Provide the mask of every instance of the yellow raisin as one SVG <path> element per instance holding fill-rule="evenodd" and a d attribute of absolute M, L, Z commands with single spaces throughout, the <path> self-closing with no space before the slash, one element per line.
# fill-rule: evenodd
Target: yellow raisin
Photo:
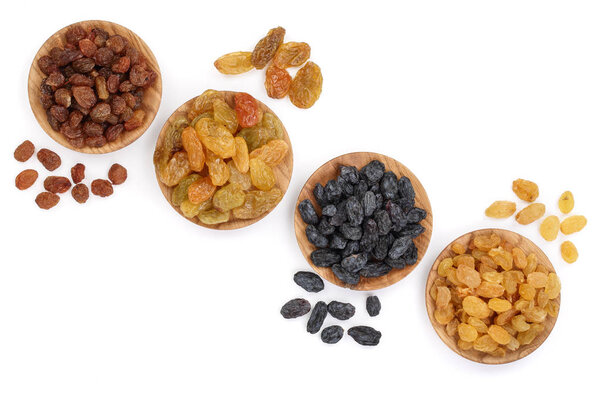
<path fill-rule="evenodd" d="M 479 333 L 487 333 L 488 327 L 486 323 L 479 318 L 475 317 L 469 316 L 467 321 L 469 325 L 473 326 Z"/>
<path fill-rule="evenodd" d="M 503 270 L 507 271 L 512 269 L 513 265 L 513 257 L 512 253 L 500 247 L 489 250 L 488 254 L 493 260 L 496 264 L 500 266 Z"/>
<path fill-rule="evenodd" d="M 159 169 L 159 178 L 165 185 L 170 186 L 174 186 L 178 184 L 181 180 L 191 172 L 191 170 L 188 159 L 186 151 L 180 151 L 175 153 L 164 167 Z"/>
<path fill-rule="evenodd" d="M 507 218 L 511 216 L 515 213 L 516 209 L 516 203 L 509 201 L 496 201 L 490 205 L 485 211 L 485 215 L 491 218 Z"/>
<path fill-rule="evenodd" d="M 451 298 L 451 294 L 449 289 L 445 286 L 441 286 L 437 288 L 436 303 L 436 307 L 441 308 L 442 308 L 446 306 L 450 303 Z"/>
<path fill-rule="evenodd" d="M 477 295 L 488 298 L 501 297 L 504 293 L 504 288 L 502 285 L 494 283 L 483 281 L 479 286 L 476 291 Z"/>
<path fill-rule="evenodd" d="M 458 280 L 463 283 L 467 286 L 471 288 L 477 288 L 481 283 L 481 278 L 478 272 L 473 268 L 464 265 L 460 265 L 457 269 L 456 275 Z"/>
<path fill-rule="evenodd" d="M 558 203 L 559 208 L 562 213 L 566 214 L 572 211 L 574 207 L 574 198 L 573 194 L 569 191 L 565 191 L 560 197 Z"/>
<path fill-rule="evenodd" d="M 563 260 L 567 262 L 568 263 L 574 263 L 578 258 L 578 251 L 574 244 L 570 241 L 566 241 L 561 244 L 561 253 Z"/>
<path fill-rule="evenodd" d="M 459 324 L 459 323 L 458 319 L 454 318 L 446 325 L 446 333 L 451 337 L 453 337 L 457 332 L 457 328 Z"/>
<path fill-rule="evenodd" d="M 525 268 L 527 264 L 527 260 L 525 254 L 522 249 L 516 247 L 512 249 L 513 262 L 516 267 L 520 269 L 521 269 Z"/>
<path fill-rule="evenodd" d="M 229 132 L 234 133 L 237 131 L 238 125 L 237 116 L 235 112 L 224 100 L 218 98 L 213 101 L 213 117 L 215 121 L 222 124 L 227 128 Z"/>
<path fill-rule="evenodd" d="M 212 210 L 202 211 L 198 213 L 198 217 L 201 222 L 208 225 L 220 224 L 228 221 L 230 217 L 230 211 L 223 212 L 217 211 L 219 210 Z"/>
<path fill-rule="evenodd" d="M 493 340 L 499 344 L 504 345 L 508 344 L 510 341 L 511 336 L 505 329 L 500 326 L 496 325 L 491 325 L 488 330 L 488 334 Z"/>
<path fill-rule="evenodd" d="M 190 168 L 194 171 L 200 172 L 204 168 L 205 158 L 203 147 L 202 143 L 199 136 L 193 127 L 187 127 L 182 131 L 181 136 L 182 144 L 187 153 Z"/>
<path fill-rule="evenodd" d="M 525 318 L 527 322 L 534 323 L 542 323 L 546 320 L 547 313 L 543 308 L 536 306 L 533 307 L 533 308 L 525 310 L 522 311 L 522 314 Z"/>
<path fill-rule="evenodd" d="M 468 324 L 462 323 L 460 323 L 457 328 L 457 331 L 459 336 L 461 340 L 468 342 L 473 342 L 477 339 L 478 335 L 478 331 L 472 326 Z"/>
<path fill-rule="evenodd" d="M 536 289 L 543 288 L 546 286 L 548 278 L 547 274 L 546 274 L 542 272 L 531 272 L 527 277 L 527 283 Z"/>
<path fill-rule="evenodd" d="M 240 51 L 226 54 L 218 58 L 214 63 L 215 68 L 220 72 L 224 74 L 239 74 L 247 72 L 254 68 L 251 61 L 252 52 L 246 52 Z"/>
<path fill-rule="evenodd" d="M 581 231 L 585 227 L 587 223 L 587 219 L 583 216 L 579 215 L 568 217 L 561 222 L 560 227 L 561 232 L 566 235 Z"/>
<path fill-rule="evenodd" d="M 250 177 L 247 173 L 243 173 L 238 170 L 233 160 L 229 160 L 227 164 L 230 173 L 228 182 L 237 184 L 244 190 L 248 190 L 251 186 L 251 182 Z"/>
<path fill-rule="evenodd" d="M 490 353 L 495 351 L 498 347 L 498 343 L 494 340 L 492 338 L 489 334 L 484 334 L 475 340 L 473 348 L 478 351 L 483 352 Z"/>
<path fill-rule="evenodd" d="M 262 159 L 254 158 L 250 160 L 250 175 L 252 183 L 255 187 L 261 190 L 266 191 L 270 190 L 275 184 L 275 177 L 273 171 Z"/>
<path fill-rule="evenodd" d="M 434 317 L 439 324 L 445 325 L 449 323 L 454 317 L 454 309 L 452 305 L 448 305 L 448 306 L 440 308 L 437 308 L 434 312 Z"/>
<path fill-rule="evenodd" d="M 558 216 L 547 216 L 542 222 L 539 229 L 541 236 L 547 241 L 553 241 L 557 237 L 559 229 L 560 222 Z"/>
<path fill-rule="evenodd" d="M 534 299 L 536 292 L 535 288 L 531 285 L 527 283 L 524 283 L 519 285 L 519 294 L 521 298 L 529 301 Z"/>
<path fill-rule="evenodd" d="M 438 273 L 441 277 L 445 277 L 448 275 L 448 271 L 453 268 L 453 260 L 450 258 L 445 258 L 439 263 L 438 268 Z"/>
<path fill-rule="evenodd" d="M 207 150 L 206 155 L 206 163 L 209 172 L 209 176 L 211 180 L 213 185 L 217 186 L 221 186 L 225 184 L 228 180 L 230 175 L 229 169 L 223 159 L 218 156 L 210 150 Z"/>
<path fill-rule="evenodd" d="M 204 202 L 197 204 L 192 203 L 190 200 L 186 199 L 181 203 L 180 208 L 185 217 L 189 218 L 193 218 L 198 215 L 199 212 L 209 209 L 212 205 L 212 200 L 210 199 Z"/>
<path fill-rule="evenodd" d="M 544 290 L 539 290 L 537 293 L 536 300 L 536 304 L 540 307 L 545 308 L 549 301 L 549 297 L 548 293 Z"/>
<path fill-rule="evenodd" d="M 465 312 L 472 316 L 482 319 L 488 317 L 490 312 L 488 305 L 484 301 L 479 298 L 475 296 L 468 296 L 463 299 L 462 304 L 463 308 Z"/>
<path fill-rule="evenodd" d="M 504 312 L 509 310 L 513 307 L 512 306 L 511 302 L 507 300 L 498 298 L 491 298 L 488 302 L 488 307 L 492 310 L 498 313 Z"/>
<path fill-rule="evenodd" d="M 247 144 L 244 138 L 237 136 L 234 138 L 235 144 L 235 153 L 232 157 L 233 162 L 234 162 L 237 169 L 242 173 L 247 173 L 249 169 L 249 157 Z"/>
<path fill-rule="evenodd" d="M 519 349 L 520 345 L 519 341 L 513 336 L 511 335 L 509 343 L 506 344 L 506 347 L 508 350 L 515 351 Z"/>
<path fill-rule="evenodd" d="M 557 298 L 560 293 L 561 287 L 561 283 L 556 273 L 549 273 L 548 275 L 548 279 L 546 283 L 545 290 L 549 297 L 549 299 L 553 299 Z"/>
<path fill-rule="evenodd" d="M 213 108 L 213 103 L 216 98 L 224 99 L 224 93 L 210 89 L 204 92 L 199 96 L 194 99 L 192 106 L 188 114 L 188 119 L 193 120 L 199 115 L 211 111 Z"/>
<path fill-rule="evenodd" d="M 456 242 L 451 245 L 451 249 L 455 254 L 460 255 L 464 254 L 466 251 L 466 250 L 465 246 L 461 243 Z"/>
<path fill-rule="evenodd" d="M 534 203 L 529 205 L 517 213 L 516 217 L 516 221 L 520 224 L 525 225 L 529 224 L 535 221 L 543 216 L 545 212 L 545 205 L 541 203 Z"/>
<path fill-rule="evenodd" d="M 278 188 L 274 188 L 269 191 L 250 191 L 246 193 L 244 203 L 239 207 L 233 209 L 233 214 L 235 218 L 242 219 L 250 219 L 258 217 L 269 211 L 276 206 L 283 196 L 283 193 Z"/>
<path fill-rule="evenodd" d="M 550 316 L 556 318 L 558 315 L 559 310 L 559 306 L 557 302 L 552 300 L 550 301 L 549 301 L 545 308 L 545 309 Z"/>
<path fill-rule="evenodd" d="M 237 183 L 231 183 L 225 186 L 224 186 L 215 192 L 212 199 L 214 208 L 222 212 L 228 211 L 232 209 L 240 206 L 244 203 L 245 197 L 245 193 Z"/>
<path fill-rule="evenodd" d="M 527 256 L 527 265 L 523 270 L 523 272 L 526 276 L 530 273 L 535 271 L 537 267 L 537 256 L 533 253 L 532 253 Z"/>
<path fill-rule="evenodd" d="M 511 322 L 511 326 L 518 332 L 524 332 L 530 329 L 530 324 L 526 322 L 525 316 L 521 314 L 512 317 Z"/>
<path fill-rule="evenodd" d="M 534 340 L 538 333 L 537 331 L 533 329 L 529 329 L 529 330 L 522 332 L 521 332 L 517 335 L 517 339 L 521 345 L 528 345 Z"/>
<path fill-rule="evenodd" d="M 518 314 L 519 311 L 515 309 L 509 309 L 509 310 L 499 313 L 494 320 L 495 324 L 498 325 L 506 325 L 511 319 L 513 317 Z"/>
<path fill-rule="evenodd" d="M 520 199 L 528 202 L 532 202 L 536 200 L 539 194 L 539 190 L 538 185 L 533 182 L 526 180 L 522 179 L 518 179 L 514 181 L 512 187 L 513 191 Z"/>
<path fill-rule="evenodd" d="M 221 158 L 229 158 L 235 155 L 236 150 L 234 138 L 228 129 L 224 125 L 209 118 L 201 118 L 194 127 L 199 135 L 203 145 L 209 150 L 213 152 Z"/>
<path fill-rule="evenodd" d="M 288 152 L 289 148 L 288 144 L 283 140 L 279 139 L 275 139 L 270 141 L 266 144 L 252 151 L 249 156 L 251 158 L 258 158 L 264 161 L 268 166 L 272 167 L 276 166 L 283 161 Z"/>
<path fill-rule="evenodd" d="M 467 342 L 460 339 L 457 342 L 458 347 L 462 350 L 465 351 L 469 350 L 473 348 L 473 342 Z"/>
<path fill-rule="evenodd" d="M 463 266 L 473 269 L 474 269 L 475 265 L 475 259 L 470 255 L 464 254 L 453 257 L 453 262 L 456 267 Z"/>
<path fill-rule="evenodd" d="M 498 247 L 501 243 L 501 238 L 497 234 L 493 233 L 490 235 L 479 235 L 474 238 L 473 241 L 474 246 L 479 249 L 484 251 L 488 251 L 493 248 Z"/>

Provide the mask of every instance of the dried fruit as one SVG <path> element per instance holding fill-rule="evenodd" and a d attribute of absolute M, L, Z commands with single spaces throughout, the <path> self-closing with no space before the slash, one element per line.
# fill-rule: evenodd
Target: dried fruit
<path fill-rule="evenodd" d="M 299 108 L 310 108 L 319 99 L 322 89 L 322 84 L 323 80 L 320 68 L 314 63 L 309 61 L 297 72 L 295 77 L 293 78 L 289 92 L 289 96 L 292 103 Z"/>
<path fill-rule="evenodd" d="M 247 173 L 249 169 L 249 156 L 247 144 L 243 138 L 239 137 L 235 137 L 234 142 L 235 140 L 235 154 L 231 157 L 234 163 L 237 170 L 241 173 Z"/>
<path fill-rule="evenodd" d="M 318 332 L 321 328 L 327 315 L 327 305 L 324 301 L 320 301 L 315 304 L 312 312 L 307 324 L 307 332 L 314 334 Z"/>
<path fill-rule="evenodd" d="M 263 113 L 256 99 L 246 93 L 238 92 L 235 96 L 235 110 L 239 126 L 242 128 L 246 128 L 253 127 L 261 121 Z"/>
<path fill-rule="evenodd" d="M 94 195 L 102 197 L 106 197 L 113 194 L 113 188 L 111 182 L 107 180 L 101 179 L 97 179 L 91 182 L 91 190 Z"/>
<path fill-rule="evenodd" d="M 256 158 L 263 160 L 269 167 L 274 167 L 281 163 L 287 154 L 289 149 L 289 147 L 285 141 L 279 139 L 275 139 L 270 141 L 266 144 L 252 151 L 249 155 L 249 159 Z"/>
<path fill-rule="evenodd" d="M 466 296 L 462 301 L 462 306 L 465 311 L 470 315 L 478 318 L 483 319 L 488 317 L 490 313 L 488 306 L 484 301 L 479 298 L 475 296 Z"/>
<path fill-rule="evenodd" d="M 574 263 L 578 258 L 578 251 L 574 244 L 570 241 L 566 241 L 561 244 L 561 255 L 564 261 L 568 263 Z"/>
<path fill-rule="evenodd" d="M 252 54 L 251 52 L 246 52 L 240 51 L 226 54 L 218 58 L 214 63 L 215 68 L 220 72 L 224 74 L 239 74 L 247 72 L 253 69 L 254 67 L 251 60 Z"/>
<path fill-rule="evenodd" d="M 191 170 L 199 172 L 203 170 L 205 162 L 205 156 L 203 147 L 201 139 L 199 135 L 193 127 L 187 127 L 183 129 L 181 135 L 182 145 L 187 153 L 189 165 Z"/>
<path fill-rule="evenodd" d="M 499 344 L 504 345 L 508 344 L 511 340 L 511 336 L 503 327 L 496 325 L 491 325 L 488 329 L 488 333 L 489 335 L 495 342 Z"/>
<path fill-rule="evenodd" d="M 26 140 L 18 146 L 15 150 L 14 153 L 14 159 L 20 162 L 24 162 L 28 160 L 33 154 L 35 150 L 35 148 L 32 142 L 28 140 Z"/>
<path fill-rule="evenodd" d="M 344 331 L 342 327 L 338 325 L 333 325 L 323 329 L 321 333 L 321 338 L 324 343 L 330 344 L 334 344 L 340 341 L 343 336 Z"/>
<path fill-rule="evenodd" d="M 564 191 L 566 192 L 562 193 L 559 199 L 558 204 L 560 211 L 565 214 L 569 213 L 573 210 L 574 206 L 574 198 L 573 194 L 569 191 Z"/>
<path fill-rule="evenodd" d="M 381 308 L 381 304 L 379 298 L 376 296 L 368 296 L 366 302 L 366 307 L 368 314 L 372 317 L 379 315 Z"/>
<path fill-rule="evenodd" d="M 44 181 L 44 189 L 49 192 L 54 193 L 63 193 L 69 190 L 71 186 L 71 183 L 68 178 L 64 177 L 56 176 L 48 176 Z"/>
<path fill-rule="evenodd" d="M 127 178 L 127 169 L 125 168 L 121 165 L 117 163 L 114 163 L 110 168 L 108 174 L 108 176 L 113 185 L 117 185 L 121 184 L 125 182 Z"/>
<path fill-rule="evenodd" d="M 201 118 L 194 127 L 203 145 L 209 150 L 222 158 L 229 158 L 235 155 L 236 149 L 233 135 L 229 132 L 225 126 L 209 118 Z M 182 136 L 182 140 L 186 131 L 185 128 Z M 192 132 L 189 129 L 188 132 Z"/>
<path fill-rule="evenodd" d="M 230 217 L 230 211 L 223 212 L 216 210 L 205 210 L 207 211 L 202 211 L 197 214 L 199 221 L 203 223 L 209 225 L 213 225 L 228 222 Z"/>
<path fill-rule="evenodd" d="M 516 179 L 518 180 L 513 181 L 512 190 L 520 199 L 528 202 L 532 202 L 536 200 L 539 194 L 539 189 L 537 185 L 533 182 L 526 180 L 520 179 Z"/>
<path fill-rule="evenodd" d="M 238 124 L 236 112 L 223 100 L 219 98 L 215 98 L 213 101 L 213 112 L 214 120 L 219 123 L 223 125 L 227 128 L 229 132 L 234 133 L 238 130 Z"/>
<path fill-rule="evenodd" d="M 244 202 L 241 206 L 236 208 L 232 211 L 235 218 L 244 219 L 250 219 L 257 218 L 271 210 L 277 205 L 283 196 L 283 193 L 278 188 L 274 188 L 269 191 L 250 191 L 246 193 Z"/>
<path fill-rule="evenodd" d="M 269 30 L 268 34 L 257 43 L 251 55 L 251 64 L 257 69 L 263 69 L 274 56 L 283 41 L 285 33 L 285 28 L 280 27 Z"/>
<path fill-rule="evenodd" d="M 485 211 L 485 215 L 492 218 L 507 218 L 511 216 L 515 213 L 516 209 L 516 203 L 509 201 L 496 201 L 490 205 Z"/>
<path fill-rule="evenodd" d="M 291 300 L 284 304 L 280 312 L 283 317 L 287 319 L 297 318 L 306 314 L 310 311 L 311 307 L 310 303 L 306 300 L 301 298 L 297 298 L 292 300 Z"/>
<path fill-rule="evenodd" d="M 159 178 L 165 185 L 170 186 L 174 186 L 178 184 L 183 178 L 189 174 L 191 170 L 189 164 L 188 160 L 187 153 L 183 151 L 179 151 L 175 153 L 164 167 L 159 169 Z"/>
<path fill-rule="evenodd" d="M 78 163 L 72 167 L 71 170 L 71 177 L 74 184 L 77 184 L 81 182 L 85 177 L 85 167 L 82 163 Z"/>
<path fill-rule="evenodd" d="M 79 183 L 72 188 L 71 192 L 72 196 L 78 203 L 82 204 L 86 202 L 88 200 L 89 196 L 89 190 L 88 188 L 85 184 Z"/>
<path fill-rule="evenodd" d="M 553 241 L 557 237 L 559 229 L 560 222 L 557 216 L 549 216 L 544 219 L 539 228 L 541 236 L 548 241 Z"/>
<path fill-rule="evenodd" d="M 27 189 L 33 185 L 37 179 L 38 175 L 37 171 L 30 169 L 26 169 L 18 174 L 15 179 L 15 185 L 19 190 L 23 190 Z"/>
<path fill-rule="evenodd" d="M 457 330 L 460 340 L 467 342 L 473 342 L 477 339 L 478 335 L 478 332 L 475 327 L 466 323 L 460 323 L 457 328 Z"/>
<path fill-rule="evenodd" d="M 191 184 L 200 178 L 200 175 L 196 174 L 190 174 L 182 179 L 179 183 L 174 189 L 172 193 L 171 199 L 171 203 L 175 206 L 180 206 L 184 201 L 188 200 L 188 190 Z"/>
<path fill-rule="evenodd" d="M 299 42 L 288 42 L 280 45 L 273 58 L 273 64 L 277 67 L 283 69 L 300 66 L 306 62 L 310 57 L 311 48 L 307 43 Z"/>
<path fill-rule="evenodd" d="M 324 288 L 324 283 L 322 279 L 316 274 L 312 272 L 302 271 L 298 271 L 294 276 L 294 282 L 308 292 L 312 292 L 316 293 L 322 291 Z"/>
<path fill-rule="evenodd" d="M 231 183 L 217 190 L 214 194 L 212 199 L 214 208 L 222 212 L 228 211 L 232 209 L 236 208 L 240 206 L 244 203 L 245 199 L 245 193 L 238 184 Z"/>
<path fill-rule="evenodd" d="M 41 208 L 46 210 L 52 208 L 57 205 L 60 200 L 59 196 L 53 193 L 47 192 L 42 192 L 36 196 L 35 203 Z"/>
<path fill-rule="evenodd" d="M 58 168 L 61 164 L 61 160 L 59 156 L 54 152 L 50 150 L 43 148 L 38 151 L 37 157 L 41 164 L 49 171 L 53 171 Z"/>
<path fill-rule="evenodd" d="M 520 211 L 516 216 L 516 221 L 521 224 L 524 225 L 530 224 L 543 216 L 545 212 L 545 205 L 541 203 L 534 203 L 529 205 Z"/>
<path fill-rule="evenodd" d="M 335 318 L 341 320 L 346 320 L 351 318 L 355 313 L 355 308 L 352 304 L 348 303 L 344 303 L 336 301 L 331 301 L 327 307 L 329 313 Z"/>
<path fill-rule="evenodd" d="M 381 332 L 367 326 L 356 326 L 348 329 L 348 335 L 352 337 L 356 342 L 362 345 L 371 346 L 378 345 L 381 337 Z"/>
<path fill-rule="evenodd" d="M 233 160 L 229 160 L 227 164 L 230 174 L 228 182 L 237 184 L 242 188 L 240 189 L 246 190 L 250 189 L 251 185 L 251 181 L 250 177 L 247 173 L 243 173 L 238 170 Z"/>
<path fill-rule="evenodd" d="M 270 65 L 267 69 L 266 73 L 265 86 L 266 91 L 268 96 L 272 98 L 279 99 L 284 98 L 288 93 L 290 89 L 292 81 L 291 75 L 284 69 L 279 68 L 274 65 Z"/>
<path fill-rule="evenodd" d="M 224 185 L 228 180 L 230 176 L 229 168 L 222 158 L 221 158 L 211 151 L 207 149 L 206 154 L 206 164 L 208 168 L 210 178 L 213 185 L 218 186 Z"/>
<path fill-rule="evenodd" d="M 275 176 L 271 168 L 265 162 L 260 159 L 256 158 L 252 158 L 249 162 L 250 166 L 250 175 L 252 183 L 255 187 L 261 190 L 266 191 L 272 189 L 275 184 Z"/>
<path fill-rule="evenodd" d="M 581 231 L 587 224 L 587 220 L 584 216 L 580 215 L 575 215 L 577 216 L 572 216 L 568 217 L 561 222 L 560 227 L 561 232 L 566 235 Z"/>
<path fill-rule="evenodd" d="M 204 202 L 212 198 L 216 190 L 216 186 L 212 184 L 211 178 L 207 177 L 202 177 L 189 184 L 187 194 L 187 198 L 191 203 L 195 204 L 199 204 Z"/>

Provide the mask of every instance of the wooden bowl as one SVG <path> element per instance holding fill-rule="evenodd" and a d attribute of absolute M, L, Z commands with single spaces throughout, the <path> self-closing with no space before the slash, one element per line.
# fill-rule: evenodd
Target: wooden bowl
<path fill-rule="evenodd" d="M 130 144 L 140 137 L 149 128 L 157 113 L 160 105 L 162 93 L 162 83 L 160 70 L 156 59 L 147 44 L 138 36 L 128 29 L 115 23 L 99 20 L 90 20 L 76 23 L 63 28 L 51 36 L 42 46 L 34 58 L 30 69 L 28 81 L 28 92 L 30 105 L 35 116 L 42 129 L 54 140 L 65 147 L 75 151 L 91 154 L 101 154 L 116 151 Z M 66 43 L 65 34 L 68 29 L 75 25 L 80 25 L 86 30 L 97 27 L 105 30 L 111 35 L 118 34 L 127 39 L 146 59 L 148 64 L 158 75 L 156 82 L 144 90 L 143 104 L 142 108 L 147 112 L 142 126 L 132 131 L 123 131 L 116 140 L 98 148 L 86 146 L 79 148 L 73 147 L 60 132 L 54 131 L 47 121 L 46 111 L 42 106 L 39 99 L 41 83 L 45 76 L 38 67 L 38 61 L 42 56 L 49 55 L 51 49 L 55 47 L 63 47 Z"/>
<path fill-rule="evenodd" d="M 324 164 L 312 174 L 303 187 L 298 197 L 294 218 L 295 232 L 298 244 L 306 260 L 319 275 L 330 282 L 341 287 L 345 287 L 355 290 L 374 290 L 384 288 L 400 281 L 416 268 L 425 254 L 431 239 L 433 222 L 431 206 L 426 191 L 415 175 L 404 165 L 392 158 L 377 153 L 363 152 L 355 152 L 336 157 Z M 418 250 L 418 259 L 416 263 L 403 269 L 393 269 L 386 275 L 374 278 L 361 277 L 358 285 L 349 285 L 339 280 L 334 274 L 330 268 L 314 266 L 309 255 L 317 248 L 307 240 L 305 232 L 306 224 L 302 219 L 298 210 L 298 204 L 305 199 L 310 199 L 319 214 L 321 210 L 313 195 L 313 189 L 318 182 L 324 186 L 330 179 L 336 178 L 339 174 L 339 168 L 343 165 L 350 165 L 355 166 L 359 169 L 373 160 L 379 160 L 385 165 L 386 171 L 393 171 L 398 177 L 407 176 L 412 183 L 415 193 L 415 206 L 427 210 L 427 217 L 420 223 L 426 230 L 414 240 L 415 244 Z"/>
<path fill-rule="evenodd" d="M 502 364 L 512 362 L 520 359 L 530 354 L 538 348 L 546 339 L 552 330 L 556 322 L 557 318 L 547 317 L 545 323 L 545 328 L 529 345 L 521 346 L 517 351 L 507 351 L 505 357 L 496 357 L 474 350 L 462 350 L 457 346 L 457 341 L 446 333 L 445 326 L 438 323 L 434 318 L 435 302 L 429 293 L 432 285 L 439 276 L 437 272 L 438 266 L 443 259 L 454 255 L 450 247 L 454 243 L 460 243 L 467 247 L 471 240 L 476 235 L 489 235 L 494 233 L 501 237 L 502 240 L 522 249 L 526 255 L 532 253 L 536 254 L 539 263 L 547 267 L 550 272 L 556 272 L 550 261 L 543 251 L 530 240 L 521 235 L 511 231 L 500 229 L 480 229 L 463 235 L 451 242 L 440 254 L 435 261 L 429 274 L 426 287 L 426 306 L 430 321 L 438 335 L 446 345 L 456 353 L 472 361 L 485 364 Z M 554 300 L 560 305 L 560 295 Z"/>
<path fill-rule="evenodd" d="M 183 217 L 196 224 L 210 229 L 221 230 L 232 230 L 242 228 L 253 224 L 259 221 L 269 214 L 277 205 L 267 212 L 260 216 L 253 219 L 234 219 L 224 223 L 212 225 L 203 224 L 196 218 L 191 219 L 184 216 L 179 207 L 172 204 L 171 199 L 172 193 L 175 187 L 169 187 L 160 181 L 157 169 L 155 167 L 156 178 L 162 192 L 169 204 Z M 285 196 L 291 178 L 293 167 L 293 156 L 292 145 L 286 129 L 282 124 L 284 135 L 283 139 L 288 144 L 289 148 L 288 152 L 284 160 L 280 164 L 273 168 L 276 181 L 275 187 L 279 188 Z M 193 104 L 195 98 L 192 98 L 179 107 L 168 119 L 163 126 L 157 139 L 156 148 L 162 146 L 168 128 L 175 119 L 183 115 L 187 115 Z M 233 108 L 235 105 L 234 95 L 238 92 L 223 91 L 225 102 Z M 257 100 L 258 103 L 263 112 L 268 112 L 277 116 L 273 111 L 261 102 Z"/>

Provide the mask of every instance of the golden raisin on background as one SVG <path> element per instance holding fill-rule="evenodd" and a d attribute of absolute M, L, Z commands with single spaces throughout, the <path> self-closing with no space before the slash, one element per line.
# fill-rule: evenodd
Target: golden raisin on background
<path fill-rule="evenodd" d="M 531 181 L 526 180 L 522 179 L 518 179 L 513 181 L 512 190 L 520 199 L 528 202 L 532 202 L 536 200 L 539 195 L 539 189 L 537 184 Z"/>
<path fill-rule="evenodd" d="M 570 241 L 566 241 L 561 244 L 561 255 L 564 261 L 568 263 L 574 263 L 578 258 L 578 251 L 575 245 Z"/>
<path fill-rule="evenodd" d="M 574 215 L 576 216 L 571 216 L 562 221 L 560 225 L 560 229 L 563 234 L 567 235 L 581 231 L 587 224 L 587 220 L 584 216 L 580 215 Z"/>
<path fill-rule="evenodd" d="M 515 218 L 518 223 L 523 225 L 527 225 L 537 220 L 542 217 L 545 213 L 545 205 L 541 203 L 534 203 L 527 206 L 518 213 Z"/>
<path fill-rule="evenodd" d="M 224 74 L 239 74 L 247 72 L 253 69 L 254 67 L 251 60 L 252 52 L 245 52 L 241 51 L 226 54 L 218 58 L 214 63 L 215 68 L 220 72 Z"/>
<path fill-rule="evenodd" d="M 485 215 L 491 218 L 507 218 L 511 216 L 515 213 L 516 209 L 516 203 L 509 201 L 496 201 L 490 205 L 485 211 Z"/>
<path fill-rule="evenodd" d="M 558 204 L 560 211 L 564 214 L 566 214 L 572 211 L 574 207 L 574 198 L 573 194 L 569 191 L 564 191 L 566 192 L 562 193 L 559 199 Z"/>
<path fill-rule="evenodd" d="M 547 241 L 552 241 L 557 238 L 559 230 L 560 222 L 557 216 L 547 216 L 540 225 L 539 231 L 542 237 Z"/>
<path fill-rule="evenodd" d="M 437 272 L 438 276 L 428 293 L 435 303 L 434 320 L 445 327 L 446 334 L 455 340 L 458 348 L 464 351 L 473 350 L 495 357 L 501 357 L 531 343 L 544 331 L 546 322 L 557 317 L 559 306 L 557 300 L 561 286 L 557 275 L 546 266 L 539 263 L 534 253 L 528 254 L 519 247 L 502 240 L 496 233 L 475 235 L 468 244 L 456 242 L 450 246 L 453 255 L 443 259 L 438 263 Z"/>

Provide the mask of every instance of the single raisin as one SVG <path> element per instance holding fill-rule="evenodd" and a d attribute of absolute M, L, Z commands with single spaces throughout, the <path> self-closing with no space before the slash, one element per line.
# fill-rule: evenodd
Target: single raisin
<path fill-rule="evenodd" d="M 321 333 L 321 338 L 324 343 L 330 344 L 334 344 L 340 341 L 343 336 L 344 331 L 342 327 L 338 325 L 333 325 L 323 329 Z"/>
<path fill-rule="evenodd" d="M 280 312 L 282 316 L 286 319 L 296 318 L 302 316 L 306 314 L 310 311 L 311 307 L 310 303 L 306 300 L 301 298 L 297 298 L 289 301 L 283 305 Z"/>
<path fill-rule="evenodd" d="M 235 96 L 235 110 L 239 126 L 243 128 L 251 127 L 259 123 L 262 118 L 262 112 L 256 99 L 246 93 L 238 92 Z"/>
<path fill-rule="evenodd" d="M 86 109 L 90 109 L 96 104 L 97 100 L 94 90 L 90 87 L 86 86 L 74 86 L 72 89 L 73 96 L 77 102 L 80 106 Z"/>
<path fill-rule="evenodd" d="M 335 318 L 341 320 L 347 320 L 354 316 L 355 312 L 355 308 L 352 304 L 348 303 L 344 303 L 336 301 L 331 301 L 327 307 L 329 313 Z"/>
<path fill-rule="evenodd" d="M 71 170 L 71 176 L 73 183 L 77 184 L 81 182 L 85 177 L 85 167 L 82 163 L 78 163 L 72 167 Z"/>
<path fill-rule="evenodd" d="M 71 187 L 71 183 L 68 178 L 64 177 L 56 176 L 48 176 L 44 181 L 44 189 L 49 192 L 54 193 L 65 193 Z"/>
<path fill-rule="evenodd" d="M 279 68 L 273 65 L 272 65 L 267 68 L 266 74 L 265 87 L 268 96 L 272 98 L 279 99 L 284 98 L 290 90 L 292 79 L 290 74 L 284 69 Z"/>
<path fill-rule="evenodd" d="M 309 61 L 296 74 L 291 83 L 289 91 L 289 96 L 292 103 L 297 107 L 306 109 L 312 107 L 319 98 L 322 90 L 323 79 L 320 68 L 317 64 Z"/>
<path fill-rule="evenodd" d="M 14 153 L 14 157 L 16 161 L 23 162 L 29 160 L 35 151 L 35 147 L 31 141 L 27 140 L 26 140 L 18 146 L 15 150 Z"/>
<path fill-rule="evenodd" d="M 30 169 L 26 169 L 18 174 L 15 179 L 15 185 L 19 190 L 23 190 L 27 189 L 33 185 L 37 179 L 38 175 L 37 171 Z"/>
<path fill-rule="evenodd" d="M 127 169 L 120 165 L 120 164 L 114 163 L 110 168 L 108 174 L 108 176 L 113 185 L 117 185 L 122 184 L 127 178 Z"/>
<path fill-rule="evenodd" d="M 109 196 L 113 194 L 113 188 L 111 182 L 107 180 L 101 179 L 97 179 L 92 181 L 91 188 L 92 193 L 97 196 L 104 197 Z"/>
<path fill-rule="evenodd" d="M 78 183 L 72 188 L 71 192 L 72 196 L 78 203 L 82 204 L 86 202 L 88 200 L 89 196 L 89 191 L 88 187 L 84 184 L 82 183 Z"/>
<path fill-rule="evenodd" d="M 41 164 L 49 171 L 53 171 L 58 168 L 61 164 L 61 158 L 54 152 L 50 150 L 43 148 L 38 151 L 37 157 Z"/>
<path fill-rule="evenodd" d="M 285 33 L 285 29 L 281 27 L 277 27 L 270 30 L 267 35 L 258 42 L 253 51 L 251 57 L 251 61 L 255 68 L 259 69 L 263 69 L 274 56 L 279 47 L 283 42 Z"/>
<path fill-rule="evenodd" d="M 352 337 L 356 342 L 362 345 L 370 346 L 374 346 L 378 344 L 380 340 L 381 336 L 381 332 L 367 326 L 356 326 L 348 329 L 348 335 Z"/>
<path fill-rule="evenodd" d="M 378 297 L 376 296 L 368 296 L 366 302 L 366 308 L 368 313 L 371 317 L 379 315 L 381 308 L 381 303 Z"/>
<path fill-rule="evenodd" d="M 312 272 L 302 271 L 298 271 L 294 276 L 294 282 L 304 289 L 308 292 L 312 292 L 316 293 L 322 291 L 324 288 L 324 283 L 322 279 L 316 274 Z"/>
<path fill-rule="evenodd" d="M 47 192 L 42 192 L 36 196 L 35 203 L 41 208 L 46 210 L 52 208 L 57 205 L 60 200 L 59 196 L 53 193 Z"/>

